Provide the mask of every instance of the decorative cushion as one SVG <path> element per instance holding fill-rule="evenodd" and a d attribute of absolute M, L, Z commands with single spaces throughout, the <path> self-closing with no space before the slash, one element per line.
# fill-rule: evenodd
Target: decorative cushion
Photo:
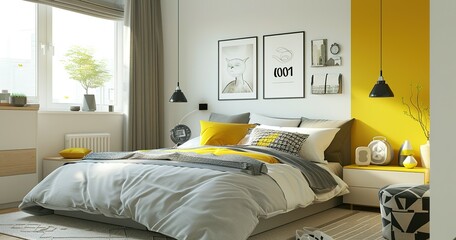
<path fill-rule="evenodd" d="M 228 115 L 216 113 L 211 113 L 210 118 L 209 116 L 209 121 L 215 122 L 234 123 L 249 123 L 250 115 L 250 113 L 248 112 L 246 113 L 239 114 L 233 115 Z"/>
<path fill-rule="evenodd" d="M 302 119 L 298 118 L 275 118 L 253 113 L 250 114 L 250 119 L 249 123 L 256 124 L 273 126 L 286 127 L 298 127 Z"/>
<path fill-rule="evenodd" d="M 406 184 L 394 184 L 385 187 L 379 190 L 380 207 L 383 227 L 382 231 L 383 237 L 390 240 L 413 239 L 417 240 L 430 238 L 429 229 L 430 192 L 430 185 Z"/>
<path fill-rule="evenodd" d="M 86 148 L 68 148 L 59 152 L 60 155 L 65 158 L 70 159 L 77 159 L 85 157 L 85 156 L 91 152 L 91 150 Z"/>
<path fill-rule="evenodd" d="M 200 145 L 212 145 L 216 146 L 231 145 L 236 145 L 241 139 L 245 137 L 245 136 L 251 128 L 255 127 L 255 125 L 249 124 L 224 123 L 204 121 L 200 121 L 201 130 L 201 134 Z"/>
<path fill-rule="evenodd" d="M 324 157 L 324 152 L 334 138 L 334 137 L 339 130 L 338 128 L 304 128 L 282 127 L 277 127 L 271 126 L 261 125 L 256 128 L 262 128 L 283 131 L 299 133 L 308 135 L 308 137 L 297 154 L 303 159 L 319 163 L 323 163 L 328 164 Z"/>
<path fill-rule="evenodd" d="M 325 159 L 331 162 L 337 162 L 342 163 L 346 165 L 351 163 L 351 127 L 355 119 L 341 120 L 313 119 L 302 117 L 299 127 L 308 128 L 338 128 L 340 129 L 336 134 L 333 140 L 324 153 Z"/>
<path fill-rule="evenodd" d="M 261 146 L 271 148 L 288 153 L 292 154 L 297 155 L 301 149 L 308 136 L 309 135 L 304 134 L 270 129 L 262 128 L 254 128 L 251 133 L 249 140 L 248 145 Z"/>

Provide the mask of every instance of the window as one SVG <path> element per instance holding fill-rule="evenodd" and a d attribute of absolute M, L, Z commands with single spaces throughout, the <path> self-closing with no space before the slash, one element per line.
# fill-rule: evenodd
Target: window
<path fill-rule="evenodd" d="M 35 99 L 37 95 L 36 58 L 36 33 L 35 26 L 36 22 L 35 5 L 24 1 L 10 0 L 3 0 L 0 12 L 0 29 L 1 33 L 0 42 L 0 89 L 7 90 L 12 93 L 23 93 Z"/>
<path fill-rule="evenodd" d="M 119 60 L 122 56 L 122 31 L 123 23 L 119 21 L 108 20 L 90 16 L 44 5 L 39 5 L 25 1 L 9 0 L 2 0 L 2 4 L 7 4 L 0 11 L 0 32 L 7 32 L 0 39 L 0 89 L 6 89 L 12 92 L 18 92 L 26 94 L 30 100 L 40 103 L 40 108 L 46 110 L 69 110 L 70 105 L 82 105 L 83 97 L 85 90 L 81 85 L 79 81 L 71 79 L 69 72 L 65 68 L 65 61 L 68 50 L 76 46 L 86 49 L 91 53 L 95 61 L 104 63 L 109 76 L 104 84 L 100 87 L 88 89 L 88 93 L 95 95 L 98 110 L 107 110 L 109 105 L 117 105 L 121 100 L 117 93 L 120 73 Z"/>

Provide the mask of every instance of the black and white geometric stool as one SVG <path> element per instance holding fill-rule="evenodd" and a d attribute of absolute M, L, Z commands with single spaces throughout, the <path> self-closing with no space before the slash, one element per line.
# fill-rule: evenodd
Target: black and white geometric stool
<path fill-rule="evenodd" d="M 379 190 L 380 208 L 381 212 L 383 229 L 382 230 L 383 237 L 390 240 L 404 240 L 411 239 L 415 240 L 430 239 L 429 226 L 430 188 L 429 185 L 407 184 L 392 184 L 394 185 L 389 185 Z"/>

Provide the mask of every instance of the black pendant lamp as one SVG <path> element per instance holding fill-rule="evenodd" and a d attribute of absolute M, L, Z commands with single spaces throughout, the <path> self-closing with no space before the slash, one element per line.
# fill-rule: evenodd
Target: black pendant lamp
<path fill-rule="evenodd" d="M 187 102 L 187 100 L 184 94 L 180 88 L 179 83 L 179 70 L 180 72 L 179 63 L 179 41 L 179 0 L 177 1 L 178 5 L 178 14 L 177 18 L 178 22 L 178 30 L 177 34 L 178 42 L 177 53 L 178 51 L 178 61 L 177 65 L 178 67 L 178 71 L 177 76 L 178 74 L 177 86 L 174 92 L 169 100 L 169 102 L 175 103 L 178 102 Z"/>
<path fill-rule="evenodd" d="M 394 97 L 394 95 L 392 91 L 388 85 L 385 81 L 382 75 L 382 5 L 382 0 L 380 0 L 380 75 L 377 81 L 377 82 L 374 86 L 369 95 L 369 97 L 375 98 L 378 97 Z"/>

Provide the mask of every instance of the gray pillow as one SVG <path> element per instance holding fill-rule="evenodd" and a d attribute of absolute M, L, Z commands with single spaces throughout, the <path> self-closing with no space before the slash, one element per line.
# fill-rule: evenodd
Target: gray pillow
<path fill-rule="evenodd" d="M 351 164 L 351 127 L 353 123 L 354 119 L 344 120 L 338 120 L 316 119 L 309 119 L 302 116 L 299 127 L 312 128 L 338 128 L 340 129 L 336 134 L 332 142 L 325 151 L 325 159 L 331 162 L 338 162 L 343 165 L 347 165 Z"/>
<path fill-rule="evenodd" d="M 246 113 L 239 114 L 233 115 L 228 115 L 216 113 L 211 113 L 210 118 L 209 116 L 209 121 L 215 122 L 230 123 L 248 123 L 250 118 L 250 113 L 248 112 Z"/>
<path fill-rule="evenodd" d="M 283 127 L 298 127 L 302 119 L 298 118 L 279 118 L 266 116 L 254 113 L 253 112 L 250 116 L 250 122 L 248 123 L 255 124 Z"/>

